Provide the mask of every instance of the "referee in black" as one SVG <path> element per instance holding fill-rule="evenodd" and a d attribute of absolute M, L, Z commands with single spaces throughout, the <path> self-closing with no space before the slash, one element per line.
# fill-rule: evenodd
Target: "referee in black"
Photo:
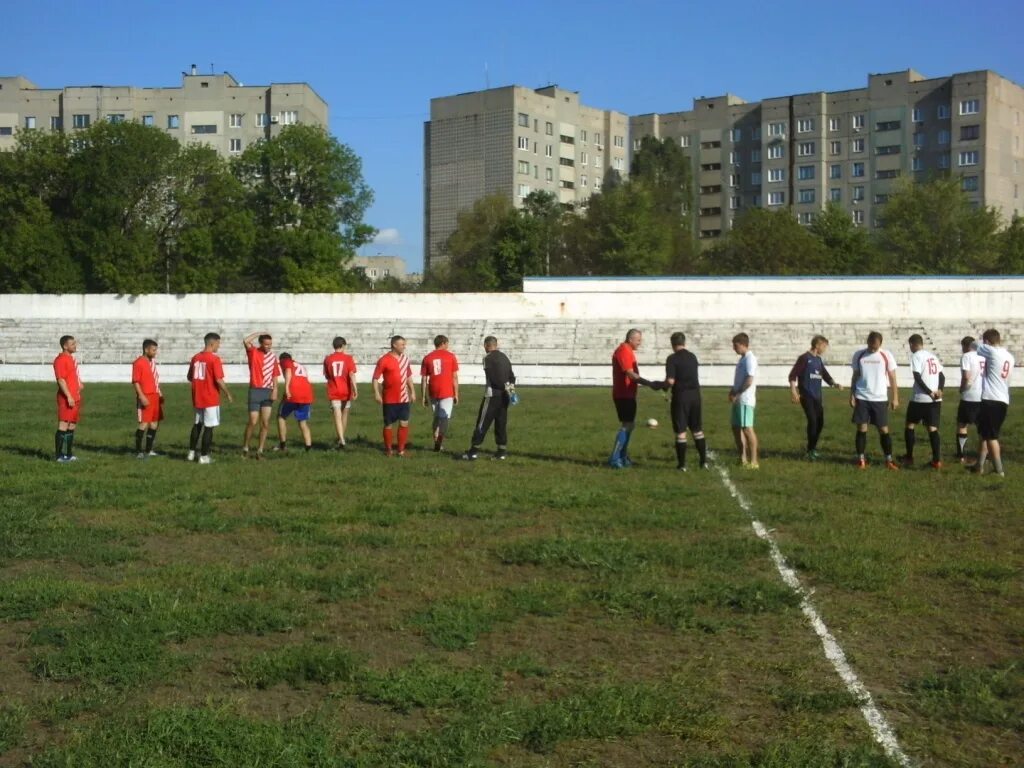
<path fill-rule="evenodd" d="M 510 386 L 514 385 L 516 380 L 510 359 L 498 349 L 498 339 L 493 336 L 487 336 L 484 340 L 485 356 L 483 362 L 485 377 L 485 394 L 481 403 L 470 447 L 461 458 L 468 460 L 478 459 L 478 451 L 493 422 L 495 432 L 496 450 L 495 459 L 503 460 L 507 458 L 507 415 L 510 402 Z"/>
<path fill-rule="evenodd" d="M 666 359 L 666 378 L 662 388 L 671 388 L 671 413 L 673 429 L 676 436 L 675 445 L 678 470 L 686 472 L 687 430 L 692 433 L 699 455 L 701 469 L 708 469 L 707 460 L 707 447 L 702 425 L 702 404 L 698 372 L 699 364 L 697 357 L 685 347 L 686 338 L 683 332 L 674 332 L 669 339 L 674 352 Z"/>

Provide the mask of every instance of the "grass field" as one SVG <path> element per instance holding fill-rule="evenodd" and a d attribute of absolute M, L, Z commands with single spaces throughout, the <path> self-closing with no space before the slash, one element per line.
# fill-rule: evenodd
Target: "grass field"
<path fill-rule="evenodd" d="M 167 387 L 167 419 L 156 444 L 165 457 L 138 462 L 132 448 L 134 408 L 129 386 L 88 386 L 74 465 L 53 463 L 52 385 L 1 384 L 0 397 L 0 766 L 529 766 L 683 766 L 811 768 L 896 765 L 875 742 L 856 703 L 822 653 L 821 645 L 718 471 L 677 473 L 668 428 L 638 430 L 631 449 L 638 466 L 619 472 L 602 467 L 617 426 L 607 390 L 521 388 L 522 403 L 510 412 L 510 460 L 462 462 L 421 449 L 402 461 L 381 456 L 377 406 L 363 398 L 353 411 L 348 451 L 277 454 L 260 463 L 239 458 L 244 407 L 226 405 L 211 467 L 184 462 L 190 411 L 186 387 Z M 1012 406 L 1003 439 L 1007 478 L 970 476 L 960 468 L 891 472 L 853 469 L 850 416 L 841 393 L 829 393 L 822 463 L 802 462 L 803 417 L 782 389 L 759 392 L 758 425 L 764 456 L 760 473 L 734 467 L 724 391 L 704 392 L 708 442 L 813 595 L 813 601 L 915 765 L 1008 766 L 1024 763 L 1022 419 Z M 451 448 L 465 448 L 480 391 L 467 386 L 454 422 Z M 661 395 L 643 392 L 639 417 L 669 421 Z M 331 435 L 327 409 L 316 405 L 313 440 L 325 447 Z M 417 447 L 427 444 L 428 413 L 418 408 L 412 428 Z M 946 402 L 943 450 L 951 458 L 955 402 Z"/>

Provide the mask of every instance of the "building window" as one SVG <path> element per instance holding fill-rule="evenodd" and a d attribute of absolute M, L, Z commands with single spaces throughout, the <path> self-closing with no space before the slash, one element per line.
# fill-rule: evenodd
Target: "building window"
<path fill-rule="evenodd" d="M 837 117 L 830 117 L 828 125 L 829 127 L 829 131 L 839 131 L 841 128 L 841 118 Z"/>
<path fill-rule="evenodd" d="M 773 144 L 768 147 L 768 159 L 779 159 L 784 157 L 784 144 Z"/>
<path fill-rule="evenodd" d="M 266 128 L 269 124 L 269 115 L 265 113 L 257 113 L 255 116 L 255 123 L 256 127 L 261 128 Z"/>
<path fill-rule="evenodd" d="M 287 110 L 280 113 L 280 122 L 284 125 L 291 125 L 298 124 L 299 120 L 298 115 L 298 111 L 294 110 Z"/>
<path fill-rule="evenodd" d="M 559 157 L 559 164 L 562 166 L 571 167 L 575 167 L 575 162 L 573 158 Z"/>
<path fill-rule="evenodd" d="M 841 154 L 842 150 L 842 141 L 830 141 L 830 155 L 837 155 Z"/>
<path fill-rule="evenodd" d="M 147 114 L 142 116 L 142 124 L 145 126 L 154 126 L 155 122 L 155 116 L 151 114 Z"/>
<path fill-rule="evenodd" d="M 545 148 L 545 157 L 549 158 L 553 158 L 553 145 L 549 144 Z"/>
<path fill-rule="evenodd" d="M 769 169 L 768 182 L 773 183 L 783 182 L 785 179 L 785 169 L 778 168 Z"/>
<path fill-rule="evenodd" d="M 588 185 L 588 178 L 586 175 L 582 175 L 581 177 L 580 175 L 580 186 L 583 187 L 587 187 Z"/>
<path fill-rule="evenodd" d="M 575 138 L 576 137 L 562 134 L 560 137 L 560 142 L 573 145 L 575 144 Z"/>
<path fill-rule="evenodd" d="M 690 148 L 690 138 L 687 134 L 680 137 L 680 144 L 681 148 Z"/>
<path fill-rule="evenodd" d="M 580 155 L 580 164 L 584 166 L 588 164 L 589 157 L 587 152 L 582 152 Z"/>
<path fill-rule="evenodd" d="M 706 150 L 717 149 L 721 147 L 721 141 L 708 141 L 701 143 L 701 149 Z"/>
<path fill-rule="evenodd" d="M 0 136 L 13 136 L 13 127 L 9 126 L 0 126 Z"/>
<path fill-rule="evenodd" d="M 976 150 L 959 152 L 958 162 L 958 166 L 971 166 L 978 165 L 980 153 Z"/>
<path fill-rule="evenodd" d="M 864 210 L 856 210 L 852 212 L 852 220 L 855 225 L 862 225 L 864 222 Z"/>
<path fill-rule="evenodd" d="M 560 181 L 559 187 L 565 189 L 575 189 L 575 183 L 570 180 L 564 180 L 564 179 Z"/>
<path fill-rule="evenodd" d="M 978 114 L 980 110 L 980 101 L 977 99 L 968 99 L 960 102 L 959 109 L 959 115 L 965 115 Z"/>
<path fill-rule="evenodd" d="M 830 188 L 830 200 L 834 202 L 841 202 L 842 198 L 842 193 L 841 188 Z"/>
<path fill-rule="evenodd" d="M 913 134 L 913 141 L 915 148 L 921 149 L 926 146 L 926 134 L 923 132 L 917 132 Z"/>
<path fill-rule="evenodd" d="M 739 173 L 729 174 L 729 187 L 735 187 L 739 186 L 740 182 L 740 177 Z M 718 191 L 717 189 L 714 191 Z"/>
<path fill-rule="evenodd" d="M 731 130 L 731 141 L 734 143 L 740 142 L 742 139 L 742 128 L 735 128 Z"/>
<path fill-rule="evenodd" d="M 596 169 L 597 168 L 601 167 L 601 156 L 599 155 L 595 155 L 593 165 Z"/>
<path fill-rule="evenodd" d="M 706 163 L 701 165 L 701 171 L 717 171 L 721 170 L 721 163 Z M 615 159 L 618 160 L 618 158 Z"/>
<path fill-rule="evenodd" d="M 798 203 L 815 203 L 815 189 L 800 189 L 798 195 Z"/>
<path fill-rule="evenodd" d="M 734 210 L 739 209 L 741 204 L 741 200 L 740 196 L 733 196 L 730 198 L 729 209 Z"/>
<path fill-rule="evenodd" d="M 525 160 L 519 160 L 517 163 L 518 174 L 522 174 L 529 175 L 530 171 L 530 162 Z"/>
<path fill-rule="evenodd" d="M 979 188 L 979 180 L 978 176 L 964 176 L 962 179 L 962 190 L 966 192 L 977 192 Z"/>
<path fill-rule="evenodd" d="M 878 131 L 885 131 L 896 130 L 900 129 L 901 125 L 901 121 L 885 121 L 883 122 L 876 123 L 875 130 Z"/>
<path fill-rule="evenodd" d="M 615 135 L 617 136 L 613 136 L 613 146 L 618 147 L 624 147 L 624 137 L 619 135 Z"/>
<path fill-rule="evenodd" d="M 553 124 L 550 122 L 546 122 L 545 125 L 545 134 L 551 136 L 549 135 L 553 135 Z"/>
<path fill-rule="evenodd" d="M 864 152 L 865 148 L 865 140 L 862 138 L 856 138 L 851 141 L 851 153 L 860 153 Z"/>
<path fill-rule="evenodd" d="M 750 159 L 752 163 L 756 163 L 761 162 L 761 151 L 762 150 L 758 149 L 751 150 Z"/>
<path fill-rule="evenodd" d="M 243 114 L 239 113 L 232 113 L 230 116 L 230 122 L 229 124 L 231 128 L 242 128 Z"/>
<path fill-rule="evenodd" d="M 901 151 L 901 145 L 885 145 L 876 147 L 876 155 L 888 155 L 899 154 Z"/>
<path fill-rule="evenodd" d="M 785 204 L 785 192 L 781 191 L 771 192 L 768 195 L 768 206 L 774 206 Z"/>
<path fill-rule="evenodd" d="M 862 115 L 854 115 L 852 119 L 852 126 L 854 130 L 859 130 L 864 128 L 865 124 L 865 116 L 861 114 Z"/>
<path fill-rule="evenodd" d="M 27 129 L 36 129 L 36 116 L 26 116 L 24 119 L 24 127 Z"/>
<path fill-rule="evenodd" d="M 948 153 L 944 153 L 939 156 L 938 161 L 938 167 L 941 169 L 948 169 L 950 166 L 950 157 Z"/>
<path fill-rule="evenodd" d="M 923 109 L 918 107 L 912 108 L 912 122 L 923 122 L 924 119 L 923 114 Z"/>
<path fill-rule="evenodd" d="M 623 159 L 620 157 L 615 157 L 613 164 L 615 169 L 619 170 L 623 170 L 624 166 Z"/>
<path fill-rule="evenodd" d="M 553 168 L 545 168 L 545 175 L 546 181 L 550 182 L 553 181 Z"/>
<path fill-rule="evenodd" d="M 799 214 L 799 219 L 800 223 L 804 225 L 808 225 L 813 224 L 815 216 L 814 212 L 804 212 Z"/>
<path fill-rule="evenodd" d="M 798 146 L 798 156 L 810 156 L 815 154 L 815 142 L 801 142 Z"/>
<path fill-rule="evenodd" d="M 851 176 L 857 178 L 864 177 L 865 173 L 865 164 L 862 162 L 853 162 L 851 168 Z"/>
<path fill-rule="evenodd" d="M 535 164 L 534 166 L 533 164 L 533 175 L 535 179 L 539 179 L 539 166 Z"/>
<path fill-rule="evenodd" d="M 87 114 L 75 114 L 73 117 L 73 128 L 80 129 L 88 128 L 90 124 L 90 116 Z"/>
<path fill-rule="evenodd" d="M 125 114 L 120 113 L 107 114 L 107 120 L 109 123 L 116 124 L 123 123 L 125 120 Z"/>
<path fill-rule="evenodd" d="M 831 164 L 829 170 L 829 179 L 838 179 L 842 178 L 841 165 L 839 164 Z"/>
<path fill-rule="evenodd" d="M 901 173 L 900 169 L 889 169 L 885 170 L 877 170 L 874 178 L 883 180 L 886 179 L 892 179 L 900 177 Z"/>
<path fill-rule="evenodd" d="M 518 186 L 517 193 L 518 197 L 523 198 L 527 197 L 530 193 L 530 186 L 525 184 L 519 184 Z"/>
<path fill-rule="evenodd" d="M 519 136 L 517 139 L 517 146 L 519 150 L 528 151 L 530 147 L 530 141 L 528 137 L 524 136 Z"/>
<path fill-rule="evenodd" d="M 62 130 L 62 119 L 58 116 L 50 116 L 50 130 Z"/>
<path fill-rule="evenodd" d="M 769 136 L 784 136 L 785 134 L 786 122 L 771 122 L 769 125 Z"/>
<path fill-rule="evenodd" d="M 601 177 L 595 175 L 593 186 L 594 190 L 600 190 L 602 185 Z"/>
<path fill-rule="evenodd" d="M 633 142 L 633 150 L 635 151 L 639 151 L 641 144 L 642 140 L 639 138 L 635 138 Z"/>
<path fill-rule="evenodd" d="M 751 139 L 754 141 L 760 141 L 761 137 L 761 130 L 760 126 L 756 126 L 751 129 Z"/>
<path fill-rule="evenodd" d="M 529 118 L 528 114 L 524 113 L 518 113 L 518 125 L 522 127 L 529 127 Z"/>
<path fill-rule="evenodd" d="M 960 131 L 960 140 L 965 141 L 976 140 L 980 138 L 980 125 L 967 125 L 965 126 L 961 126 Z"/>
<path fill-rule="evenodd" d="M 202 124 L 200 125 L 195 125 L 191 126 L 191 134 L 217 134 L 217 126 L 213 124 Z"/>
<path fill-rule="evenodd" d="M 751 184 L 755 186 L 760 186 L 762 183 L 762 175 L 760 171 L 756 171 L 751 173 Z"/>
<path fill-rule="evenodd" d="M 798 180 L 810 180 L 815 178 L 815 166 L 811 165 L 798 166 Z"/>
<path fill-rule="evenodd" d="M 232 153 L 240 153 L 242 150 L 242 139 L 233 138 L 229 140 L 229 151 Z"/>
<path fill-rule="evenodd" d="M 946 130 L 941 130 L 938 134 L 938 145 L 948 145 L 950 142 L 950 131 Z"/>
<path fill-rule="evenodd" d="M 852 189 L 852 201 L 863 201 L 865 198 L 865 186 L 854 186 Z"/>
<path fill-rule="evenodd" d="M 937 106 L 937 119 L 950 119 L 951 109 L 949 105 L 942 104 Z"/>
<path fill-rule="evenodd" d="M 912 157 L 912 171 L 923 171 L 923 162 L 922 158 L 918 157 Z"/>
<path fill-rule="evenodd" d="M 581 129 L 580 134 L 580 138 L 582 143 L 586 143 L 588 140 L 588 134 L 587 130 L 583 129 Z"/>
<path fill-rule="evenodd" d="M 815 126 L 815 122 L 813 118 L 802 118 L 797 120 L 797 132 L 800 133 L 812 132 Z"/>

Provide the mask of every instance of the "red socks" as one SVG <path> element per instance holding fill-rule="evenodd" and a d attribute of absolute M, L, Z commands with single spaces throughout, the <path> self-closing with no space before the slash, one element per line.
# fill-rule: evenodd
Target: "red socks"
<path fill-rule="evenodd" d="M 409 428 L 408 426 L 399 426 L 398 431 L 398 449 L 400 453 L 405 451 L 408 436 Z"/>
<path fill-rule="evenodd" d="M 391 454 L 392 448 L 393 430 L 389 427 L 383 427 L 383 440 L 386 454 Z"/>

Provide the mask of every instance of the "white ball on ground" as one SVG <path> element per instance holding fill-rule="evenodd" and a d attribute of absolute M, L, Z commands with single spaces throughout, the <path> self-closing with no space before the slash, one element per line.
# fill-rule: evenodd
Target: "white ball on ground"
<path fill-rule="evenodd" d="M 659 425 L 657 419 L 653 418 L 649 418 L 646 423 L 649 428 L 655 428 Z"/>

